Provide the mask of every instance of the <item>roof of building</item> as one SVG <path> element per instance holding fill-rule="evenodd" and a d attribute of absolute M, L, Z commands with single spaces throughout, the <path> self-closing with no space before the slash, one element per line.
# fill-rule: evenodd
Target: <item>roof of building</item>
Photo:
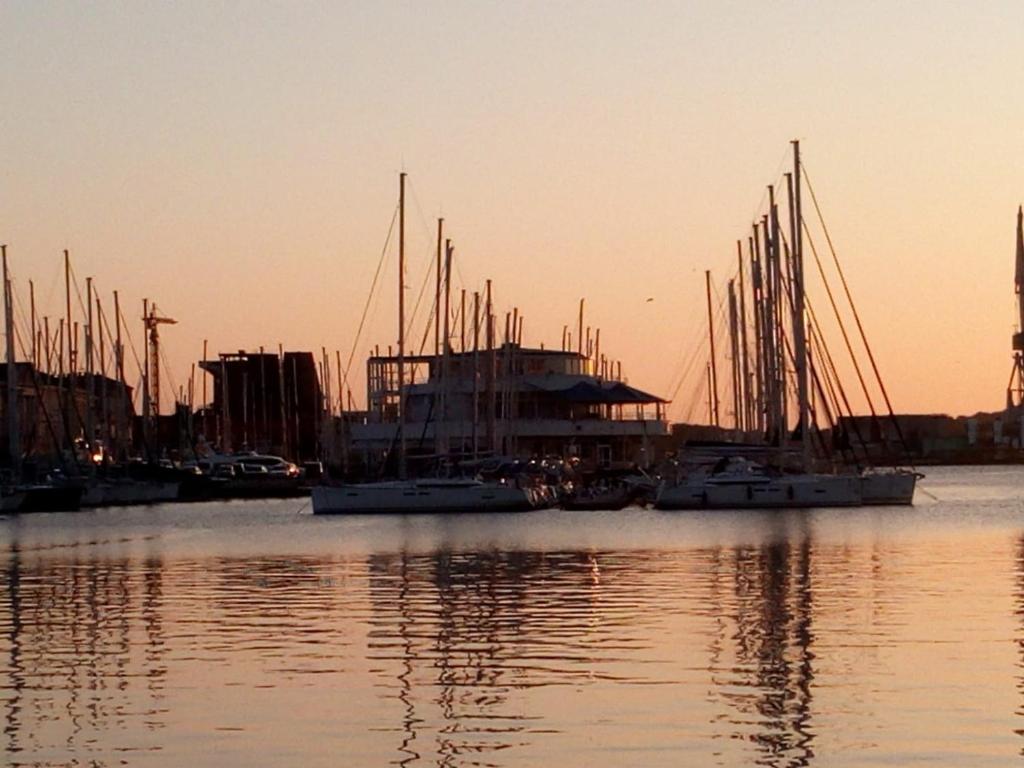
<path fill-rule="evenodd" d="M 601 379 L 593 376 L 550 373 L 546 374 L 518 376 L 514 378 L 515 390 L 521 392 L 545 392 L 568 402 L 587 404 L 651 404 L 668 402 L 663 399 L 618 381 Z M 439 389 L 434 382 L 413 385 L 412 392 L 423 395 L 432 394 Z M 472 391 L 472 383 L 464 379 L 451 382 L 449 391 L 466 393 Z"/>
<path fill-rule="evenodd" d="M 497 345 L 494 350 L 495 355 L 499 357 L 505 353 L 506 347 L 510 347 L 517 357 L 560 357 L 584 359 L 584 355 L 576 351 L 547 348 L 532 348 L 522 347 L 515 344 Z M 404 361 L 409 364 L 431 363 L 438 358 L 431 354 L 410 354 L 405 354 Z M 372 355 L 368 358 L 368 362 L 380 362 L 397 361 L 398 357 L 395 353 L 391 355 Z M 461 352 L 453 350 L 449 353 L 452 360 L 462 357 L 471 357 L 475 354 L 471 349 Z M 478 353 L 481 357 L 490 353 L 481 347 Z"/>

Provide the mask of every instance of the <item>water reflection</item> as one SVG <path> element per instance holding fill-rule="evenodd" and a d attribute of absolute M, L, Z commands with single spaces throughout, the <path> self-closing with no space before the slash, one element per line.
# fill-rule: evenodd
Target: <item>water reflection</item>
<path fill-rule="evenodd" d="M 710 564 L 716 579 L 707 599 L 719 617 L 710 660 L 718 697 L 734 710 L 726 719 L 737 729 L 727 736 L 750 739 L 758 748 L 757 764 L 779 766 L 808 766 L 814 756 L 811 716 L 813 669 L 813 601 L 811 583 L 812 544 L 806 531 L 794 541 L 788 538 L 757 547 L 745 547 L 716 552 Z M 722 582 L 731 583 L 731 593 L 725 594 Z"/>
<path fill-rule="evenodd" d="M 161 748 L 158 742 L 147 734 L 162 726 L 161 689 L 166 671 L 162 658 L 160 587 L 163 570 L 159 561 L 132 562 L 126 559 L 106 562 L 27 560 L 15 541 L 9 548 L 4 575 L 6 603 L 0 611 L 0 623 L 7 646 L 2 693 L 4 700 L 6 748 L 11 764 L 18 764 L 18 755 L 74 755 L 86 758 L 94 753 L 99 733 L 113 743 L 99 748 L 100 753 L 112 749 L 122 754 Z M 141 655 L 134 650 L 140 629 L 148 639 Z"/>
<path fill-rule="evenodd" d="M 756 764 L 773 767 L 834 764 L 836 743 L 883 751 L 930 732 L 913 707 L 933 706 L 932 693 L 966 713 L 965 690 L 915 678 L 900 665 L 918 656 L 949 665 L 961 659 L 983 681 L 1014 675 L 1016 698 L 1003 709 L 1024 715 L 1024 640 L 1003 659 L 987 656 L 990 645 L 954 645 L 983 624 L 1005 634 L 1013 604 L 1018 625 L 1024 618 L 1024 535 L 1015 529 L 994 556 L 991 536 L 971 549 L 959 538 L 916 551 L 905 542 L 846 535 L 822 541 L 820 517 L 796 514 L 737 517 L 742 530 L 726 517 L 714 538 L 621 549 L 609 546 L 501 547 L 438 534 L 428 548 L 419 529 L 414 550 L 401 534 L 369 552 L 334 553 L 329 544 L 290 556 L 272 548 L 244 555 L 194 545 L 193 535 L 101 537 L 82 531 L 22 536 L 13 526 L 0 560 L 0 691 L 6 760 L 10 765 L 177 765 L 217 760 L 220 765 L 270 764 L 443 766 Z M 934 623 L 948 612 L 946 601 L 975 611 L 968 617 L 951 614 L 940 639 Z M 1002 584 L 1003 593 L 984 601 L 970 599 Z M 956 584 L 949 575 L 968 572 L 972 576 Z M 918 625 L 907 614 L 914 605 L 920 612 Z M 856 730 L 879 723 L 868 738 Z M 311 526 L 299 535 L 323 535 Z"/>

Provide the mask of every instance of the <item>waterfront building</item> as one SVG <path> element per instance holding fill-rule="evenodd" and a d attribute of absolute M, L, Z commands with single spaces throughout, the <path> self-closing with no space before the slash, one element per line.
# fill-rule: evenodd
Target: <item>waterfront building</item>
<path fill-rule="evenodd" d="M 296 461 L 316 460 L 319 452 L 319 433 L 323 408 L 323 394 L 314 357 L 310 352 L 256 353 L 241 351 L 221 354 L 217 360 L 200 360 L 199 367 L 212 377 L 212 402 L 195 414 L 193 427 L 197 435 L 202 435 L 203 442 L 224 452 L 251 450 L 283 456 Z"/>
<path fill-rule="evenodd" d="M 348 417 L 349 451 L 370 466 L 378 466 L 394 449 L 400 437 L 399 395 L 405 395 L 404 436 L 408 457 L 470 459 L 494 455 L 525 458 L 553 456 L 578 460 L 586 467 L 648 466 L 654 459 L 654 442 L 668 434 L 664 400 L 602 373 L 595 361 L 577 352 L 529 348 L 510 342 L 489 350 L 455 352 L 434 356 L 405 356 L 405 386 L 399 386 L 397 356 L 371 356 L 367 362 L 367 411 Z"/>

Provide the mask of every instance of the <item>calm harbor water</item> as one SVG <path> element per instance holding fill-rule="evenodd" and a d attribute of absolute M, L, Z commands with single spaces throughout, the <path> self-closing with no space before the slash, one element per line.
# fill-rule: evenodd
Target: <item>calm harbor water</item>
<path fill-rule="evenodd" d="M 600 766 L 757 765 L 1000 765 L 1024 761 L 1024 479 L 1023 468 L 932 468 L 916 508 L 752 513 L 546 512 L 499 516 L 313 517 L 301 501 L 200 504 L 0 518 L 0 716 L 7 765 Z"/>

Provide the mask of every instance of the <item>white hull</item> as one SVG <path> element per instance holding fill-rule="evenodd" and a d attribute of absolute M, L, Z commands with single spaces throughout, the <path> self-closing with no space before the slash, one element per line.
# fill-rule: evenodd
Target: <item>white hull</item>
<path fill-rule="evenodd" d="M 655 504 L 657 509 L 724 509 L 846 507 L 862 505 L 861 478 L 855 476 L 833 475 L 799 475 L 772 477 L 752 475 L 740 478 L 697 477 L 674 485 L 663 484 L 659 489 Z"/>
<path fill-rule="evenodd" d="M 544 496 L 539 490 L 492 483 L 457 481 L 401 481 L 397 482 L 346 485 L 342 486 L 318 486 L 312 489 L 312 506 L 314 514 L 354 514 L 488 512 L 523 511 L 540 507 L 544 502 Z"/>
<path fill-rule="evenodd" d="M 861 478 L 863 505 L 912 505 L 918 474 L 913 472 L 899 471 L 897 472 L 882 472 L 865 474 Z"/>

